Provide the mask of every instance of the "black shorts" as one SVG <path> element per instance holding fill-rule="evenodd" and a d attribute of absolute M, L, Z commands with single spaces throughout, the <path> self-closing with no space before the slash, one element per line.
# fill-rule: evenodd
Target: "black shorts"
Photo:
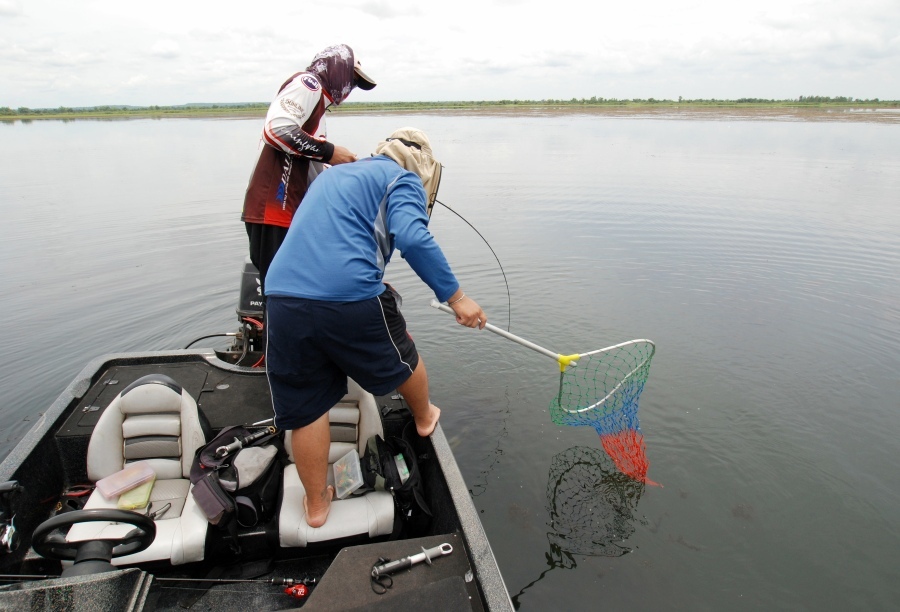
<path fill-rule="evenodd" d="M 373 395 L 384 395 L 395 389 L 411 376 L 419 361 L 415 345 L 408 333 L 393 290 L 387 288 L 379 297 L 357 302 L 332 302 L 280 296 L 267 296 L 267 342 L 266 355 L 267 373 L 273 400 L 276 428 L 295 429 L 309 424 L 321 417 L 347 393 L 347 377 L 351 378 Z"/>

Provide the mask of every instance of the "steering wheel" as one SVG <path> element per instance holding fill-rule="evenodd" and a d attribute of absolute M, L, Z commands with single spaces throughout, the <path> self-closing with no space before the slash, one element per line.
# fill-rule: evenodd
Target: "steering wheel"
<path fill-rule="evenodd" d="M 35 529 L 32 539 L 32 545 L 35 551 L 44 558 L 55 560 L 78 560 L 79 548 L 94 548 L 102 544 L 103 551 L 94 551 L 93 558 L 96 559 L 98 553 L 107 560 L 143 551 L 151 545 L 156 536 L 156 526 L 153 520 L 147 516 L 129 511 L 114 509 L 90 509 L 71 511 L 55 516 L 45 521 Z M 108 522 L 123 523 L 134 526 L 133 530 L 118 538 L 96 539 L 70 542 L 65 540 L 65 536 L 55 532 L 59 529 L 64 529 L 83 522 Z"/>

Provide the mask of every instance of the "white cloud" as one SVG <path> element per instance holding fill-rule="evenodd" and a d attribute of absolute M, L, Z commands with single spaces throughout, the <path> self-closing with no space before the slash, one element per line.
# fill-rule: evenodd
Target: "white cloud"
<path fill-rule="evenodd" d="M 23 10 L 12 0 L 0 0 L 0 14 L 15 12 L 15 19 L 0 19 L 0 106 L 71 106 L 97 104 L 177 104 L 194 101 L 267 101 L 285 77 L 305 67 L 317 51 L 340 41 L 351 45 L 379 85 L 372 92 L 355 92 L 351 100 L 443 100 L 567 98 L 576 97 L 734 98 L 741 97 L 785 98 L 814 93 L 900 100 L 900 3 L 895 0 L 758 0 L 751 5 L 708 0 L 655 0 L 587 6 L 580 0 L 457 0 L 452 3 L 423 3 L 410 0 L 340 0 L 315 7 L 315 24 L 308 23 L 309 12 L 292 0 L 274 0 L 265 11 L 235 0 L 219 0 L 212 11 L 207 3 L 158 0 L 152 10 L 114 0 L 86 0 L 82 3 L 61 3 L 57 0 L 30 0 Z"/>
<path fill-rule="evenodd" d="M 152 55 L 166 59 L 172 59 L 178 57 L 181 53 L 180 45 L 176 42 L 171 40 L 157 40 L 151 48 L 151 53 Z"/>
<path fill-rule="evenodd" d="M 147 77 L 144 75 L 134 75 L 126 80 L 123 84 L 126 88 L 133 88 L 142 85 L 148 81 Z"/>
<path fill-rule="evenodd" d="M 18 3 L 12 0 L 0 0 L 0 17 L 14 17 L 20 15 L 22 11 Z"/>
<path fill-rule="evenodd" d="M 411 3 L 406 6 L 397 6 L 397 3 L 388 2 L 387 0 L 370 0 L 360 3 L 357 8 L 365 14 L 381 19 L 390 19 L 403 16 L 417 16 L 422 14 L 422 10 L 416 5 Z"/>

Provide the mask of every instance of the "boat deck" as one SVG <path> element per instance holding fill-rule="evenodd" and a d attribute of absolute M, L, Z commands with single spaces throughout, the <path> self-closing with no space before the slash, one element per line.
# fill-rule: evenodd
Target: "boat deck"
<path fill-rule="evenodd" d="M 268 525 L 239 531 L 243 555 L 235 556 L 229 548 L 226 533 L 211 527 L 207 535 L 207 562 L 185 566 L 140 566 L 146 576 L 134 592 L 140 594 L 135 609 L 181 610 L 236 609 L 275 610 L 302 606 L 314 609 L 421 609 L 426 606 L 450 609 L 507 609 L 509 600 L 481 526 L 440 427 L 430 439 L 417 438 L 415 449 L 433 517 L 425 524 L 404 524 L 399 531 L 379 539 L 340 541 L 303 548 L 279 548 L 277 520 Z M 46 419 L 0 467 L 0 476 L 25 483 L 24 502 L 34 510 L 19 520 L 20 532 L 30 534 L 36 525 L 60 510 L 65 500 L 60 495 L 71 487 L 87 482 L 86 455 L 91 433 L 104 409 L 120 391 L 145 374 L 160 373 L 175 379 L 194 398 L 214 433 L 226 426 L 260 422 L 272 417 L 271 398 L 265 372 L 223 364 L 209 352 L 187 351 L 136 355 L 115 355 L 93 361 L 45 414 Z M 382 559 L 398 560 L 448 542 L 453 548 L 453 553 L 394 574 L 392 588 L 383 595 L 374 593 L 370 579 L 372 567 Z M 377 397 L 386 436 L 399 436 L 411 417 L 399 395 Z M 57 575 L 62 568 L 28 550 L 15 564 L 9 555 L 0 559 L 0 571 L 8 573 Z M 316 581 L 307 599 L 296 599 L 284 593 L 284 586 L 251 580 L 271 578 Z M 29 583 L 23 582 L 16 589 L 27 592 Z M 63 579 L 58 579 L 42 582 L 45 588 Z M 100 579 L 89 581 L 95 593 Z M 0 591 L 11 594 L 8 586 Z"/>
<path fill-rule="evenodd" d="M 205 583 L 154 581 L 147 597 L 148 608 L 158 610 L 217 610 L 242 608 L 249 610 L 276 610 L 303 607 L 310 610 L 412 610 L 435 609 L 480 611 L 484 609 L 474 579 L 474 573 L 468 562 L 460 534 L 449 534 L 414 539 L 383 542 L 344 548 L 334 558 L 330 555 L 272 562 L 245 563 L 215 574 L 229 578 L 239 578 L 250 575 L 262 579 L 292 578 L 296 580 L 314 578 L 318 581 L 306 599 L 296 599 L 284 593 L 284 586 L 262 582 Z M 381 558 L 396 560 L 448 542 L 454 549 L 454 553 L 434 560 L 431 565 L 421 563 L 393 575 L 393 585 L 383 594 L 377 594 L 368 579 L 373 565 Z"/>

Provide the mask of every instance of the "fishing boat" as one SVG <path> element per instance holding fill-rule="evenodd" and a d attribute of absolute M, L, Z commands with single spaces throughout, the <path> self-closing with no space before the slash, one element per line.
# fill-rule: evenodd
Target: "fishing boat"
<path fill-rule="evenodd" d="M 268 610 L 307 607 L 316 610 L 387 609 L 510 610 L 514 609 L 471 497 L 440 425 L 428 439 L 409 434 L 412 416 L 399 393 L 375 398 L 348 380 L 348 394 L 332 412 L 332 461 L 349 448 L 362 455 L 370 435 L 408 440 L 414 451 L 427 513 L 410 521 L 388 491 L 376 490 L 334 501 L 326 524 L 316 530 L 307 526 L 303 509 L 303 491 L 289 452 L 279 467 L 277 501 L 269 520 L 229 522 L 231 529 L 220 528 L 198 506 L 190 471 L 197 449 L 231 426 L 266 427 L 272 419 L 271 397 L 263 363 L 262 313 L 256 270 L 248 262 L 244 267 L 237 311 L 240 327 L 231 342 L 227 349 L 195 349 L 102 355 L 87 364 L 0 465 L 0 609 L 142 610 L 225 609 Z M 134 463 L 151 464 L 155 471 L 145 506 L 124 510 L 96 484 L 111 471 L 119 475 Z M 282 440 L 291 433 L 274 431 Z"/>

